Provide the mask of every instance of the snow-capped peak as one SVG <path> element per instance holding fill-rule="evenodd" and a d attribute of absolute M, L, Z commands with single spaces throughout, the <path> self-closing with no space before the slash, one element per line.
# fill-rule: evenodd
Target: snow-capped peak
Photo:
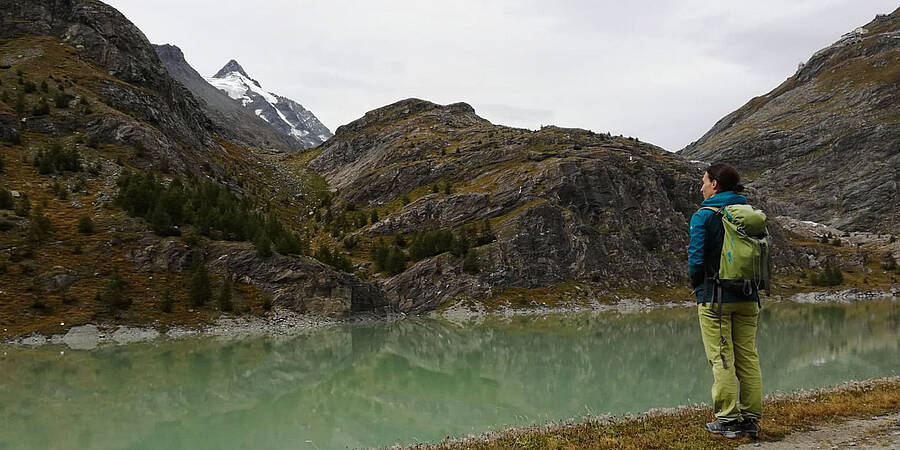
<path fill-rule="evenodd" d="M 274 95 L 266 91 L 254 80 L 250 78 L 242 70 L 229 72 L 221 77 L 217 77 L 207 78 L 207 81 L 215 87 L 225 92 L 232 98 L 241 101 L 244 107 L 254 101 L 246 92 L 251 91 L 263 97 L 268 103 L 277 104 L 278 100 Z"/>
<path fill-rule="evenodd" d="M 232 72 L 236 72 L 240 74 L 249 79 L 250 77 L 243 68 L 236 60 L 232 59 L 221 69 L 212 77 L 217 78 L 222 78 L 226 76 Z"/>
<path fill-rule="evenodd" d="M 264 90 L 259 82 L 249 77 L 246 71 L 235 60 L 231 60 L 214 76 L 206 79 L 211 85 L 224 92 L 231 98 L 240 101 L 243 106 L 275 128 L 299 141 L 305 147 L 312 147 L 320 144 L 333 135 L 312 113 L 299 104 L 291 100 Z"/>

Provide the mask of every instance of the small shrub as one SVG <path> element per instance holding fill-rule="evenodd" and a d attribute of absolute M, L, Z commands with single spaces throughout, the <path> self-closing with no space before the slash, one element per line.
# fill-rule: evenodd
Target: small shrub
<path fill-rule="evenodd" d="M 314 257 L 321 262 L 343 271 L 348 272 L 352 271 L 352 265 L 349 259 L 342 253 L 336 250 L 332 251 L 330 247 L 326 246 L 322 246 L 315 253 Z"/>
<path fill-rule="evenodd" d="M 31 308 L 37 310 L 46 311 L 49 309 L 49 305 L 43 301 L 44 300 L 40 297 L 34 297 L 31 306 Z"/>
<path fill-rule="evenodd" d="M 343 247 L 347 250 L 351 250 L 357 247 L 359 241 L 358 237 L 352 236 L 348 236 L 343 239 Z"/>
<path fill-rule="evenodd" d="M 36 91 L 37 87 L 32 81 L 25 81 L 21 84 L 23 85 L 24 93 L 28 94 L 32 93 Z"/>
<path fill-rule="evenodd" d="M 184 238 L 184 242 L 187 247 L 192 248 L 197 247 L 200 243 L 200 237 L 197 233 L 192 231 L 186 234 Z"/>
<path fill-rule="evenodd" d="M 233 311 L 232 293 L 233 287 L 233 282 L 230 275 L 226 275 L 225 279 L 221 288 L 220 293 L 218 298 L 219 308 L 222 311 L 229 312 Z"/>
<path fill-rule="evenodd" d="M 49 88 L 47 83 L 45 79 L 41 83 L 40 87 L 43 92 L 47 93 L 49 92 Z"/>
<path fill-rule="evenodd" d="M 260 231 L 257 235 L 253 240 L 253 244 L 258 256 L 265 258 L 267 258 L 273 255 L 272 249 L 272 245 L 271 241 L 268 236 L 264 231 Z"/>
<path fill-rule="evenodd" d="M 88 147 L 96 149 L 99 145 L 99 137 L 95 134 L 91 134 L 93 135 L 88 136 L 86 142 L 86 144 Z"/>
<path fill-rule="evenodd" d="M 496 240 L 496 236 L 493 231 L 489 219 L 484 219 L 481 224 L 476 243 L 478 247 L 492 242 Z"/>
<path fill-rule="evenodd" d="M 837 247 L 838 247 L 842 246 L 842 242 L 841 239 L 836 237 L 831 241 L 831 245 Z"/>
<path fill-rule="evenodd" d="M 204 265 L 201 261 L 196 266 L 191 277 L 189 291 L 191 303 L 193 306 L 200 307 L 205 305 L 211 298 L 212 294 L 209 277 Z"/>
<path fill-rule="evenodd" d="M 16 205 L 15 210 L 16 215 L 23 217 L 27 217 L 30 213 L 31 209 L 31 205 L 30 200 L 28 196 L 23 194 L 20 198 Z"/>
<path fill-rule="evenodd" d="M 175 236 L 179 234 L 178 229 L 174 227 L 173 221 L 167 210 L 167 206 L 163 203 L 164 199 L 160 197 L 149 216 L 148 219 L 154 232 L 160 236 Z"/>
<path fill-rule="evenodd" d="M 411 260 L 417 261 L 449 251 L 455 247 L 455 236 L 450 230 L 435 230 L 416 233 L 413 238 L 409 246 L 409 255 Z"/>
<path fill-rule="evenodd" d="M 129 285 L 125 279 L 120 275 L 118 271 L 115 271 L 107 283 L 101 298 L 104 304 L 110 309 L 114 311 L 128 308 L 133 302 L 128 294 Z"/>
<path fill-rule="evenodd" d="M 30 221 L 28 229 L 28 240 L 33 243 L 40 243 L 48 239 L 52 233 L 52 226 L 49 218 L 43 213 L 43 207 L 39 206 L 33 209 L 29 218 Z"/>
<path fill-rule="evenodd" d="M 42 96 L 32 110 L 32 114 L 35 116 L 43 116 L 49 114 L 50 110 L 49 104 L 45 98 Z"/>
<path fill-rule="evenodd" d="M 61 200 L 66 200 L 68 197 L 68 191 L 64 185 L 56 181 L 52 187 L 52 191 L 57 198 Z"/>
<path fill-rule="evenodd" d="M 273 301 L 271 297 L 266 296 L 263 301 L 262 306 L 263 310 L 267 312 L 271 310 L 273 307 Z"/>
<path fill-rule="evenodd" d="M 36 154 L 32 163 L 41 175 L 50 175 L 60 172 L 80 172 L 83 168 L 81 164 L 81 154 L 73 147 L 68 150 L 64 150 L 59 142 L 54 142 L 46 152 L 42 150 Z"/>
<path fill-rule="evenodd" d="M 411 200 L 408 194 L 404 194 L 401 198 L 401 201 L 403 205 L 408 205 L 411 201 Z"/>
<path fill-rule="evenodd" d="M 28 259 L 33 258 L 35 251 L 35 246 L 26 241 L 12 250 L 10 257 L 10 262 L 21 262 Z M 20 264 L 21 272 L 22 274 L 26 274 L 33 272 L 34 268 L 32 266 L 25 264 Z"/>
<path fill-rule="evenodd" d="M 14 200 L 10 192 L 6 189 L 0 188 L 0 209 L 9 210 L 14 208 Z"/>
<path fill-rule="evenodd" d="M 26 107 L 26 103 L 24 94 L 20 92 L 17 96 L 14 108 L 17 114 L 24 114 Z"/>
<path fill-rule="evenodd" d="M 882 259 L 882 269 L 889 272 L 897 270 L 898 266 L 895 258 L 892 253 L 888 252 L 890 253 L 886 253 Z"/>
<path fill-rule="evenodd" d="M 475 250 L 468 252 L 466 256 L 463 261 L 462 268 L 463 271 L 468 274 L 477 274 L 480 270 L 479 263 L 477 257 Z"/>
<path fill-rule="evenodd" d="M 380 220 L 379 215 L 377 209 L 373 209 L 370 215 L 370 223 L 372 224 L 376 223 Z"/>
<path fill-rule="evenodd" d="M 810 274 L 809 277 L 812 285 L 819 286 L 836 286 L 842 284 L 844 280 L 842 272 L 839 267 L 827 263 L 821 272 Z"/>
<path fill-rule="evenodd" d="M 377 271 L 386 273 L 390 275 L 395 275 L 404 272 L 407 258 L 405 254 L 399 247 L 395 245 L 388 247 L 382 239 L 378 239 L 370 252 Z"/>
<path fill-rule="evenodd" d="M 70 103 L 75 97 L 65 92 L 60 92 L 54 96 L 54 103 L 56 107 L 60 109 L 64 109 L 68 108 Z"/>
<path fill-rule="evenodd" d="M 78 222 L 78 231 L 83 234 L 88 235 L 93 234 L 95 230 L 93 221 L 91 217 L 87 216 L 82 216 Z"/>
<path fill-rule="evenodd" d="M 169 289 L 162 290 L 161 297 L 160 308 L 162 312 L 169 313 L 173 312 L 174 302 L 174 298 Z"/>

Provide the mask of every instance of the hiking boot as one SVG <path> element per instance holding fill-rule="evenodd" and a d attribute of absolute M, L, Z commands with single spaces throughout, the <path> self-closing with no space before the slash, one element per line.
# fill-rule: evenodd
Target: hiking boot
<path fill-rule="evenodd" d="M 705 430 L 711 433 L 718 434 L 730 439 L 738 438 L 742 436 L 742 432 L 738 420 L 733 420 L 727 421 L 720 419 L 718 419 L 713 422 L 707 423 L 705 426 Z"/>
<path fill-rule="evenodd" d="M 739 427 L 742 433 L 746 436 L 757 440 L 759 433 L 759 427 L 756 419 L 746 419 L 739 422 Z"/>

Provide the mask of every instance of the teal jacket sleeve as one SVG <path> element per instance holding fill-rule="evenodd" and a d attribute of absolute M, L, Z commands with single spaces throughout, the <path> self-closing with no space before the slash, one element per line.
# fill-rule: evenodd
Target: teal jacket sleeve
<path fill-rule="evenodd" d="M 713 212 L 709 210 L 698 210 L 692 217 L 690 221 L 690 241 L 688 251 L 688 260 L 689 272 L 693 288 L 695 288 L 703 283 L 704 274 L 703 272 L 704 256 L 706 233 L 706 221 Z"/>

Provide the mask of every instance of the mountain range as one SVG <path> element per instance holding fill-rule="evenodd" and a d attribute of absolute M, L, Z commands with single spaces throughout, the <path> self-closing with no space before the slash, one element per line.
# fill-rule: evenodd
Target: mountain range
<path fill-rule="evenodd" d="M 97 0 L 0 0 L 0 137 L 3 141 L 0 177 L 0 322 L 3 338 L 92 322 L 197 326 L 226 312 L 262 314 L 274 307 L 334 317 L 391 312 L 417 313 L 454 306 L 483 309 L 615 303 L 621 298 L 688 299 L 685 260 L 688 221 L 701 200 L 697 184 L 708 162 L 733 161 L 749 180 L 750 201 L 768 211 L 776 244 L 777 286 L 788 291 L 815 289 L 816 273 L 829 264 L 848 270 L 847 280 L 876 287 L 890 284 L 893 273 L 882 256 L 899 250 L 885 235 L 865 238 L 876 244 L 851 248 L 838 244 L 852 235 L 800 234 L 791 224 L 809 219 L 852 230 L 897 234 L 891 214 L 896 203 L 898 40 L 900 11 L 880 17 L 819 52 L 781 86 L 722 119 L 702 138 L 676 154 L 637 139 L 571 128 L 520 129 L 489 123 L 466 103 L 440 105 L 413 97 L 376 109 L 330 133 L 301 105 L 265 90 L 234 60 L 212 77 L 202 78 L 174 45 L 155 46 L 117 10 Z"/>

